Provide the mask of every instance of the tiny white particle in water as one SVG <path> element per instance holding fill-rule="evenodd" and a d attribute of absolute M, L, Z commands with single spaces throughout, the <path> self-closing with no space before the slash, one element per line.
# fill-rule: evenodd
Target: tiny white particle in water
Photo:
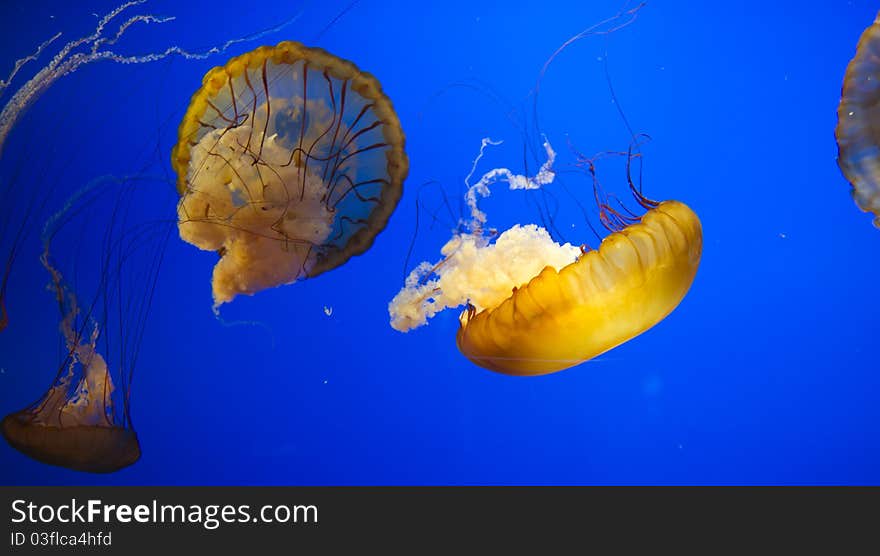
<path fill-rule="evenodd" d="M 326 316 L 328 316 L 328 317 L 332 315 L 333 309 L 332 307 L 325 306 L 324 305 L 323 310 Z"/>
<path fill-rule="evenodd" d="M 787 234 L 783 233 L 779 233 L 778 236 L 781 239 L 785 239 L 787 238 Z"/>
<path fill-rule="evenodd" d="M 328 384 L 328 381 L 326 380 L 323 381 L 324 384 Z"/>

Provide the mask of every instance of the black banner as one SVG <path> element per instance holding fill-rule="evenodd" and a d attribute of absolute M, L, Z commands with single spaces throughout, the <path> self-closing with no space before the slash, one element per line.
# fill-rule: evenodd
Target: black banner
<path fill-rule="evenodd" d="M 642 547 L 665 548 L 701 547 L 712 550 L 736 546 L 757 548 L 788 547 L 805 542 L 814 549 L 823 541 L 835 553 L 848 544 L 877 551 L 880 489 L 836 488 L 708 488 L 501 487 L 0 487 L 6 530 L 0 554 L 35 554 L 57 552 L 138 554 L 177 553 L 191 549 L 211 554 L 325 553 L 354 548 L 358 552 L 394 549 L 415 554 L 439 548 L 469 552 L 479 546 L 492 551 L 531 548 L 542 554 L 586 552 L 610 542 L 618 549 Z"/>

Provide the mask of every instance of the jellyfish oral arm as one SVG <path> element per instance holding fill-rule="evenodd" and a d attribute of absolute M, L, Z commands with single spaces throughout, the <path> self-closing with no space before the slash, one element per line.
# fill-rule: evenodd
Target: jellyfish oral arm
<path fill-rule="evenodd" d="M 225 52 L 229 47 L 242 42 L 258 39 L 267 34 L 275 32 L 291 24 L 299 18 L 300 13 L 270 29 L 244 37 L 227 40 L 222 46 L 216 46 L 201 52 L 190 52 L 177 46 L 171 46 L 162 51 L 142 55 L 126 56 L 102 48 L 115 45 L 134 24 L 160 24 L 173 21 L 175 17 L 159 17 L 148 14 L 135 15 L 122 22 L 113 37 L 103 35 L 106 27 L 124 11 L 132 7 L 142 4 L 147 0 L 134 0 L 122 4 L 101 18 L 91 35 L 67 43 L 45 67 L 20 87 L 5 105 L 0 115 L 0 155 L 8 134 L 25 111 L 58 79 L 74 72 L 83 65 L 103 60 L 107 60 L 122 64 L 137 64 L 155 62 L 175 55 L 187 59 L 204 59 L 215 54 Z M 0 97 L 23 66 L 37 59 L 47 47 L 60 37 L 60 32 L 42 43 L 32 54 L 16 61 L 10 74 L 5 81 L 0 81 Z"/>
<path fill-rule="evenodd" d="M 423 261 L 408 277 L 403 288 L 389 304 L 392 328 L 404 332 L 427 323 L 428 319 L 443 310 L 467 305 L 470 310 L 479 310 L 496 305 L 546 267 L 561 268 L 573 262 L 581 254 L 580 249 L 569 244 L 557 244 L 546 230 L 535 225 L 515 226 L 501 234 L 494 242 L 482 233 L 487 215 L 478 208 L 479 199 L 490 196 L 490 186 L 500 181 L 507 182 L 510 190 L 534 190 L 550 183 L 556 178 L 553 166 L 556 154 L 546 136 L 543 143 L 547 158 L 535 175 L 531 177 L 515 173 L 506 168 L 494 168 L 484 173 L 475 184 L 469 183 L 488 146 L 496 146 L 502 143 L 487 137 L 482 139 L 480 149 L 465 180 L 466 191 L 465 200 L 471 215 L 471 220 L 465 223 L 469 231 L 454 235 L 441 250 L 444 259 L 435 264 Z"/>
<path fill-rule="evenodd" d="M 444 309 L 461 307 L 467 304 L 477 310 L 496 306 L 517 288 L 522 286 L 546 267 L 561 268 L 575 261 L 581 253 L 580 249 L 569 244 L 560 245 L 554 242 L 546 230 L 535 225 L 513 226 L 502 234 L 491 244 L 483 236 L 467 233 L 454 236 L 440 251 L 444 257 L 438 264 L 422 263 L 411 274 L 404 287 L 389 304 L 392 328 L 404 332 L 427 323 L 428 319 Z"/>
<path fill-rule="evenodd" d="M 143 0 L 124 3 L 104 16 L 99 22 L 93 34 L 67 43 L 45 67 L 20 87 L 5 105 L 0 115 L 0 154 L 6 138 L 18 119 L 31 105 L 44 92 L 58 79 L 75 71 L 82 65 L 102 60 L 111 60 L 121 63 L 143 63 L 158 60 L 173 54 L 189 54 L 176 47 L 172 47 L 161 53 L 138 56 L 123 56 L 108 50 L 98 50 L 103 46 L 114 45 L 130 27 L 137 23 L 164 23 L 174 18 L 161 18 L 150 15 L 136 15 L 123 22 L 112 38 L 102 36 L 106 26 L 122 12 L 128 8 L 143 3 Z M 25 64 L 34 60 L 52 43 L 61 36 L 58 33 L 40 45 L 33 54 L 18 60 L 6 81 L 0 82 L 0 94 L 7 88 L 18 72 Z M 86 47 L 86 52 L 75 52 L 81 47 Z"/>
<path fill-rule="evenodd" d="M 291 283 L 307 275 L 313 263 L 309 256 L 313 247 L 326 241 L 331 232 L 334 215 L 321 200 L 328 188 L 319 177 L 308 173 L 303 167 L 288 163 L 290 152 L 276 143 L 274 136 L 254 142 L 251 136 L 261 137 L 262 133 L 245 124 L 229 130 L 217 130 L 205 135 L 193 149 L 193 164 L 189 180 L 190 190 L 181 200 L 178 209 L 180 235 L 182 239 L 205 250 L 218 251 L 223 253 L 214 270 L 212 283 L 215 310 L 239 294 L 251 295 L 265 288 Z M 242 147 L 250 141 L 261 145 L 260 164 L 253 164 L 254 156 Z"/>
<path fill-rule="evenodd" d="M 483 174 L 475 184 L 471 185 L 470 180 L 476 170 L 477 165 L 484 155 L 487 146 L 496 146 L 502 144 L 502 141 L 495 141 L 487 137 L 482 139 L 479 153 L 473 162 L 472 168 L 465 180 L 467 190 L 465 196 L 466 203 L 471 213 L 470 229 L 477 234 L 486 221 L 486 214 L 478 208 L 478 197 L 488 197 L 490 193 L 490 185 L 499 181 L 504 181 L 508 183 L 511 190 L 533 190 L 552 183 L 555 177 L 555 173 L 552 167 L 556 157 L 556 153 L 545 136 L 543 144 L 547 157 L 536 175 L 532 177 L 520 174 L 516 174 L 506 168 L 494 168 Z"/>

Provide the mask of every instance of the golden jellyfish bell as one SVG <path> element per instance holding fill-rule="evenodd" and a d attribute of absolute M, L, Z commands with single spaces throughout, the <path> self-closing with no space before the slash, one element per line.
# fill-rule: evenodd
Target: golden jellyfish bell
<path fill-rule="evenodd" d="M 693 282 L 701 258 L 702 236 L 701 224 L 696 214 L 682 202 L 666 201 L 649 210 L 640 221 L 606 237 L 598 249 L 587 252 L 575 262 L 557 270 L 549 266 L 497 306 L 479 312 L 467 311 L 462 314 L 457 339 L 458 349 L 475 364 L 502 373 L 516 375 L 540 375 L 569 368 L 599 355 L 642 333 L 662 320 L 681 302 Z"/>
<path fill-rule="evenodd" d="M 880 18 L 864 31 L 858 43 L 856 53 L 848 65 L 843 83 L 841 100 L 838 109 L 838 124 L 835 132 L 839 151 L 838 163 L 843 173 L 852 186 L 852 196 L 860 209 L 875 214 L 874 225 L 880 229 Z"/>
<path fill-rule="evenodd" d="M 354 65 L 323 50 L 284 41 L 273 47 L 265 46 L 239 56 L 207 72 L 179 127 L 179 140 L 172 153 L 172 164 L 177 174 L 179 231 L 182 238 L 202 249 L 216 251 L 221 257 L 214 269 L 212 282 L 215 308 L 237 296 L 319 275 L 366 251 L 384 227 L 400 198 L 408 167 L 404 135 L 395 111 L 376 78 Z"/>

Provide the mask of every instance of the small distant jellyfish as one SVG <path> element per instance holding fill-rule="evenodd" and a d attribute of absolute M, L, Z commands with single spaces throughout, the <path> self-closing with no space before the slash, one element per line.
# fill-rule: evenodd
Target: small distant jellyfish
<path fill-rule="evenodd" d="M 177 173 L 179 233 L 182 239 L 204 250 L 216 251 L 221 257 L 213 269 L 212 286 L 214 310 L 241 294 L 250 294 L 321 274 L 366 251 L 387 222 L 400 198 L 408 167 L 403 134 L 396 113 L 377 80 L 348 61 L 295 42 L 283 42 L 273 47 L 265 46 L 229 60 L 224 66 L 211 69 L 205 76 L 179 128 L 179 141 L 172 152 L 172 163 Z"/>
<path fill-rule="evenodd" d="M 443 258 L 437 263 L 422 262 L 407 278 L 404 287 L 389 304 L 392 328 L 405 332 L 427 323 L 427 319 L 448 308 L 464 307 L 456 340 L 460 352 L 477 365 L 501 373 L 515 375 L 540 375 L 566 369 L 598 356 L 651 328 L 675 309 L 689 290 L 699 265 L 702 249 L 702 231 L 699 219 L 691 209 L 679 201 L 656 202 L 647 198 L 630 182 L 631 193 L 646 213 L 641 216 L 614 207 L 597 191 L 600 219 L 611 232 L 596 250 L 554 242 L 547 230 L 534 224 L 516 225 L 496 237 L 483 231 L 487 216 L 476 205 L 477 196 L 488 196 L 491 183 L 505 180 L 512 189 L 533 189 L 553 182 L 553 150 L 545 139 L 548 160 L 534 178 L 517 175 L 504 168 L 491 170 L 467 190 L 466 199 L 472 215 L 466 231 L 456 232 L 441 250 Z"/>
<path fill-rule="evenodd" d="M 880 15 L 863 33 L 857 44 L 855 55 L 849 63 L 844 77 L 841 99 L 838 109 L 838 123 L 836 129 L 838 148 L 838 163 L 844 175 L 851 185 L 853 199 L 860 209 L 874 214 L 873 226 L 880 228 Z"/>
<path fill-rule="evenodd" d="M 102 473 L 114 472 L 137 462 L 142 451 L 130 415 L 132 377 L 159 269 L 159 253 L 170 234 L 169 227 L 156 236 L 142 223 L 132 224 L 131 217 L 123 218 L 112 210 L 122 203 L 131 202 L 141 178 L 116 178 L 109 176 L 94 180 L 81 189 L 47 221 L 43 233 L 43 250 L 40 260 L 50 276 L 49 290 L 53 293 L 61 315 L 59 328 L 65 345 L 60 364 L 48 390 L 32 404 L 5 417 L 0 424 L 0 432 L 12 447 L 38 461 L 79 471 Z M 73 271 L 79 289 L 89 295 L 79 299 L 62 272 L 63 266 Z M 101 244 L 99 249 L 92 249 L 95 236 L 115 239 Z M 68 226 L 76 227 L 78 234 L 70 234 Z M 53 258 L 56 251 L 65 265 Z M 108 218 L 94 218 L 94 214 L 106 214 Z M 134 238 L 138 248 L 131 250 Z"/>
<path fill-rule="evenodd" d="M 137 436 L 127 417 L 127 404 L 117 408 L 114 400 L 126 397 L 119 394 L 104 357 L 96 350 L 99 334 L 103 332 L 95 322 L 85 334 L 75 324 L 80 311 L 75 296 L 59 283 L 57 285 L 66 313 L 60 325 L 67 349 L 65 361 L 53 384 L 41 399 L 31 406 L 5 417 L 0 425 L 4 438 L 17 450 L 39 461 L 80 471 L 100 473 L 113 472 L 135 463 L 140 457 L 140 448 Z"/>

